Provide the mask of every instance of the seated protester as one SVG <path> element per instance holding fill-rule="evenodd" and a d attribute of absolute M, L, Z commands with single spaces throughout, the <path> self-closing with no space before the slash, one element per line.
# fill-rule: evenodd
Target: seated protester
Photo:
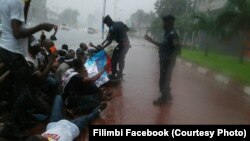
<path fill-rule="evenodd" d="M 99 117 L 100 113 L 106 108 L 107 104 L 105 103 L 100 104 L 98 107 L 91 111 L 91 113 L 85 116 L 82 116 L 76 119 L 71 121 L 64 119 L 63 118 L 62 110 L 63 105 L 63 101 L 61 96 L 56 96 L 52 110 L 50 121 L 46 128 L 46 131 L 40 135 L 37 135 L 33 136 L 26 140 L 27 141 L 72 141 L 76 139 L 80 134 L 81 130 L 86 129 L 90 122 Z"/>
<path fill-rule="evenodd" d="M 74 56 L 75 59 L 76 54 L 75 50 L 71 49 L 68 51 L 68 54 L 72 54 L 70 55 Z"/>
<path fill-rule="evenodd" d="M 77 114 L 81 113 L 82 112 L 87 112 L 87 113 L 91 111 L 99 105 L 103 99 L 103 97 L 102 93 L 99 89 L 95 84 L 94 82 L 100 78 L 101 76 L 105 71 L 106 67 L 99 73 L 91 78 L 88 77 L 88 73 L 86 69 L 83 64 L 83 61 L 80 59 L 75 59 L 73 63 L 74 64 L 74 68 L 67 71 L 64 75 L 62 79 L 63 81 L 62 85 L 63 87 L 63 98 L 65 101 L 66 105 L 68 109 L 71 109 L 72 113 Z"/>
<path fill-rule="evenodd" d="M 84 65 L 87 59 L 86 55 L 85 54 L 83 49 L 82 48 L 78 48 L 76 52 L 77 58 L 78 59 L 82 60 L 84 63 Z M 102 89 L 102 93 L 103 91 L 104 95 L 107 95 L 106 99 L 109 100 L 107 99 L 111 99 L 112 92 L 108 90 L 104 89 Z M 87 70 L 86 71 L 87 73 Z"/>
<path fill-rule="evenodd" d="M 60 64 L 64 62 L 65 60 L 65 56 L 67 55 L 67 51 L 65 50 L 58 50 L 58 56 L 59 54 L 58 61 L 59 65 Z"/>
<path fill-rule="evenodd" d="M 37 79 L 40 84 L 42 91 L 48 95 L 46 96 L 49 96 L 48 102 L 53 103 L 53 98 L 58 92 L 58 81 L 54 78 L 51 75 L 51 71 L 53 67 L 53 65 L 57 56 L 57 51 L 52 40 L 48 39 L 46 39 L 43 44 L 44 44 L 43 51 L 45 59 L 44 60 L 43 65 L 40 65 L 37 69 L 35 73 L 33 73 L 33 77 L 37 78 Z"/>
<path fill-rule="evenodd" d="M 91 42 L 89 45 L 91 47 L 88 47 L 85 43 L 81 43 L 80 46 L 81 49 L 83 49 L 85 56 L 86 54 L 88 58 L 92 56 L 98 52 L 100 51 L 100 49 L 92 44 Z"/>
<path fill-rule="evenodd" d="M 68 46 L 67 44 L 63 44 L 61 49 L 66 51 L 67 53 L 69 51 Z"/>
<path fill-rule="evenodd" d="M 80 59 L 84 62 L 86 62 L 87 58 L 88 59 L 87 55 L 85 55 L 84 49 L 80 48 L 79 47 L 76 51 L 76 58 L 79 59 Z"/>
<path fill-rule="evenodd" d="M 41 50 L 41 45 L 39 41 L 37 41 L 37 40 L 34 36 L 30 36 L 28 40 L 28 50 L 29 54 L 30 55 L 26 56 L 26 60 L 34 65 L 35 68 L 38 68 L 39 64 L 39 57 L 37 57 L 41 54 L 38 54 L 42 52 L 40 52 Z"/>
<path fill-rule="evenodd" d="M 73 62 L 75 55 L 71 52 L 70 52 L 66 55 L 65 60 L 62 64 L 61 63 L 58 69 L 56 70 L 55 77 L 57 81 L 61 84 L 62 82 L 62 77 L 65 72 L 69 69 L 73 67 Z"/>

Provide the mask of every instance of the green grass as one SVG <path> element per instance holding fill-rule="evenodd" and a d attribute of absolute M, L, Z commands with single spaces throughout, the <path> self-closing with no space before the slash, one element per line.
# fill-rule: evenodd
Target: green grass
<path fill-rule="evenodd" d="M 250 63 L 249 61 L 245 61 L 244 64 L 240 64 L 238 58 L 224 55 L 218 54 L 213 52 L 213 53 L 209 52 L 207 57 L 206 55 L 205 57 L 204 52 L 196 50 L 187 49 L 183 48 L 185 49 L 182 49 L 182 53 L 181 57 L 209 69 L 225 75 L 226 76 L 230 77 L 230 78 L 239 82 L 243 84 L 250 85 Z"/>

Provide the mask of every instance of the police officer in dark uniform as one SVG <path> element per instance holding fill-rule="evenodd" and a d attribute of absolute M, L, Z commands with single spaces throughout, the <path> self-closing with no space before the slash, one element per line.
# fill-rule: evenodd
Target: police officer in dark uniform
<path fill-rule="evenodd" d="M 109 46 L 112 42 L 114 39 L 118 44 L 119 45 L 115 47 L 112 58 L 111 63 L 112 70 L 111 79 L 122 79 L 123 75 L 123 71 L 125 64 L 125 57 L 130 47 L 130 43 L 128 38 L 127 33 L 129 30 L 129 28 L 123 23 L 118 21 L 118 22 L 113 21 L 109 15 L 105 17 L 103 22 L 109 27 L 109 31 L 107 39 L 103 42 L 104 46 L 103 44 L 102 49 L 103 49 Z M 119 70 L 118 72 L 117 67 L 119 67 Z M 118 65 L 119 63 L 119 66 Z"/>
<path fill-rule="evenodd" d="M 145 35 L 145 39 L 150 42 L 159 47 L 160 68 L 160 77 L 159 84 L 161 95 L 158 99 L 153 102 L 154 105 L 160 105 L 168 102 L 172 100 L 172 96 L 170 92 L 171 90 L 170 86 L 171 76 L 176 60 L 177 55 L 180 53 L 179 41 L 177 33 L 175 29 L 174 28 L 175 17 L 171 15 L 167 15 L 167 16 L 162 17 L 163 23 L 163 27 L 165 31 L 164 38 L 163 42 L 161 43 L 155 41 L 150 37 L 147 35 Z"/>

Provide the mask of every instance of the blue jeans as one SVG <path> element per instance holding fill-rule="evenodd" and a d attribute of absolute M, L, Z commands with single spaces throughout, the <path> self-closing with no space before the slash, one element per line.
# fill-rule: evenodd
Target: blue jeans
<path fill-rule="evenodd" d="M 52 111 L 50 119 L 50 123 L 53 122 L 57 122 L 63 119 L 63 115 L 62 111 L 63 107 L 63 100 L 61 96 L 59 95 L 57 95 L 54 102 L 52 109 Z M 97 107 L 96 109 L 92 111 L 89 115 L 83 116 L 80 117 L 76 119 L 71 121 L 74 124 L 81 130 L 87 127 L 90 122 L 95 119 L 99 116 L 99 112 Z"/>

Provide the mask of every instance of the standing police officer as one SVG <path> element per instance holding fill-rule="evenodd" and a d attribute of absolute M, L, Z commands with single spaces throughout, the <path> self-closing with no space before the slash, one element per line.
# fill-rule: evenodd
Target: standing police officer
<path fill-rule="evenodd" d="M 167 15 L 167 16 L 162 17 L 163 23 L 163 29 L 165 30 L 164 39 L 162 43 L 157 42 L 155 41 L 150 37 L 146 34 L 144 38 L 146 40 L 159 47 L 160 68 L 160 77 L 159 84 L 161 95 L 158 99 L 153 102 L 154 105 L 160 105 L 172 100 L 172 96 L 170 92 L 171 90 L 170 86 L 171 76 L 176 60 L 176 58 L 180 51 L 179 45 L 179 41 L 177 33 L 175 29 L 174 28 L 175 17 L 171 15 Z"/>
<path fill-rule="evenodd" d="M 125 64 L 125 57 L 130 47 L 130 43 L 128 38 L 127 33 L 129 30 L 129 29 L 124 23 L 120 22 L 114 22 L 109 15 L 105 17 L 103 22 L 109 27 L 109 33 L 107 39 L 102 43 L 104 44 L 102 48 L 103 49 L 109 46 L 112 42 L 114 39 L 118 44 L 119 45 L 115 47 L 112 58 L 111 63 L 112 70 L 111 79 L 122 79 L 123 75 L 123 71 Z M 117 69 L 119 63 L 119 72 Z"/>

